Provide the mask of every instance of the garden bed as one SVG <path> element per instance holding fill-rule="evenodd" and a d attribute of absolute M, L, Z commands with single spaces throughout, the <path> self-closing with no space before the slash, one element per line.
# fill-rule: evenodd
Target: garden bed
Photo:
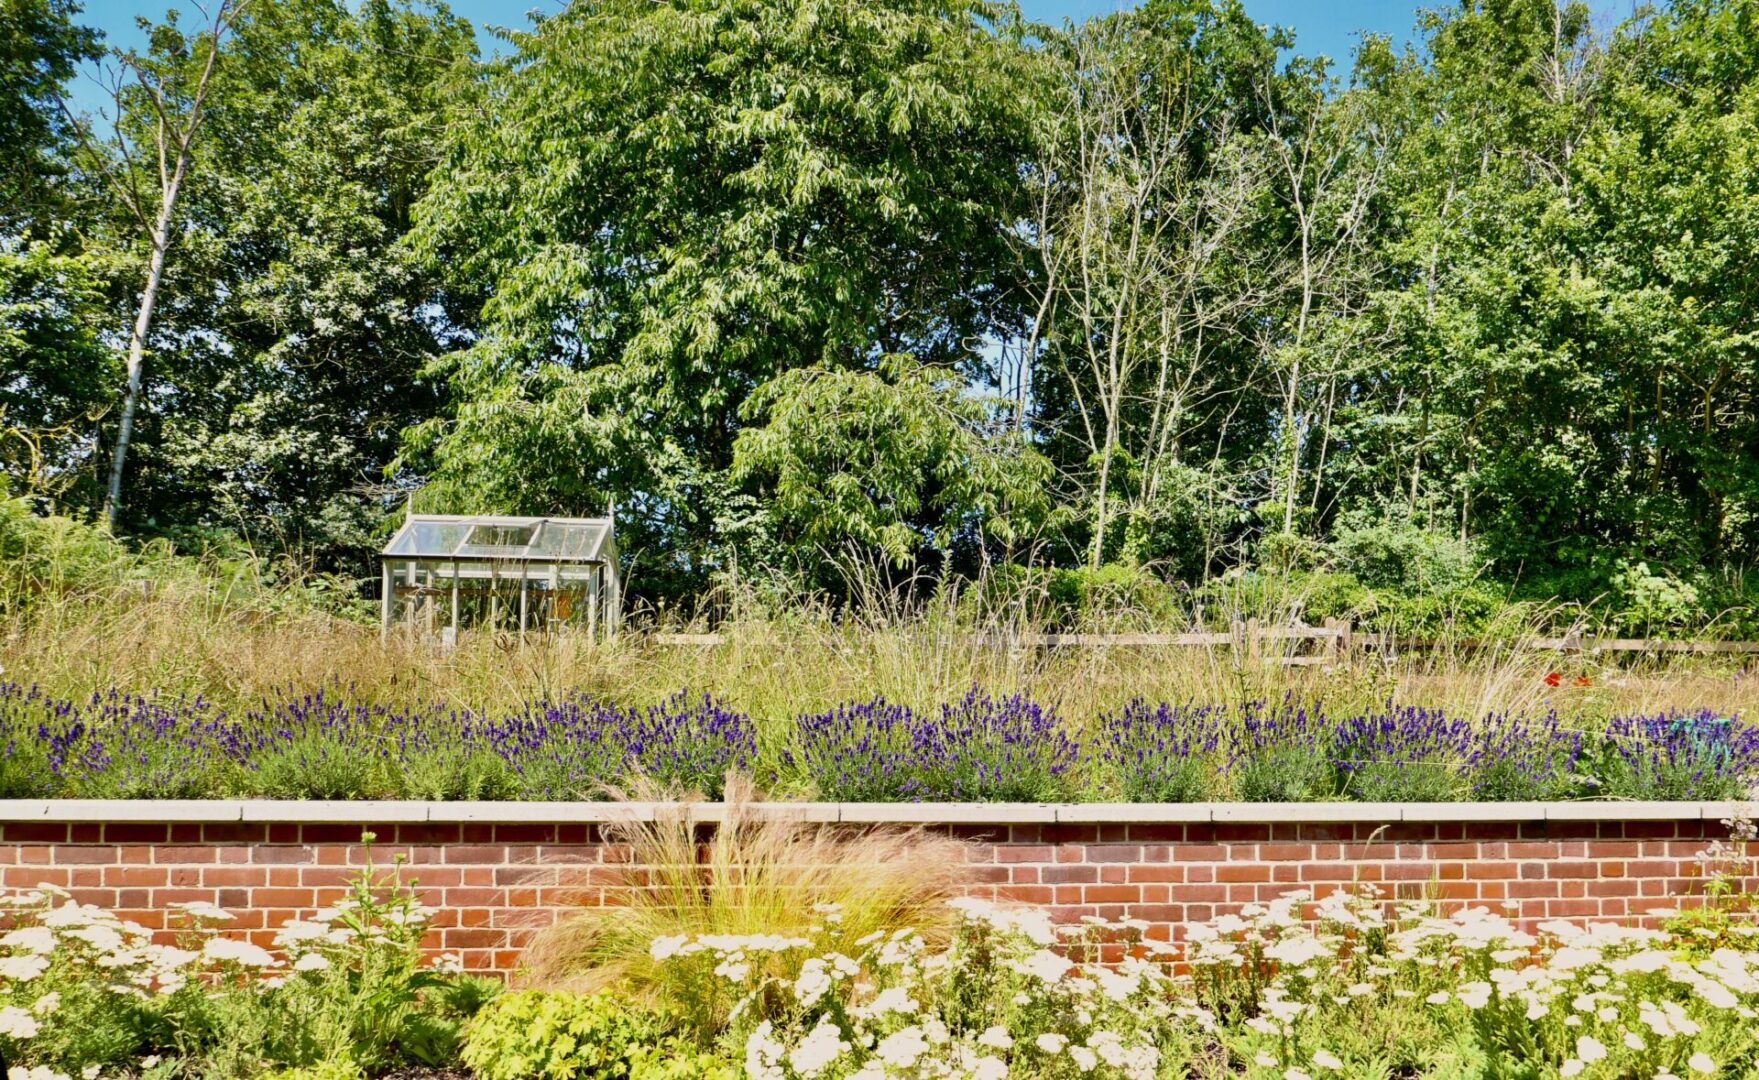
<path fill-rule="evenodd" d="M 695 793 L 719 797 L 730 774 L 747 776 L 778 797 L 845 802 L 1436 802 L 1524 802 L 1608 798 L 1643 801 L 1741 799 L 1759 783 L 1759 728 L 1709 711 L 1674 711 L 1592 718 L 1557 713 L 1466 715 L 1408 704 L 1336 713 L 1300 699 L 1223 705 L 1134 701 L 1091 717 L 1068 717 L 1026 695 L 995 696 L 974 688 L 956 700 L 918 709 L 876 698 L 791 715 L 759 717 L 731 708 L 711 695 L 682 692 L 646 706 L 621 704 L 578 692 L 529 700 L 510 710 L 480 711 L 443 704 L 411 707 L 357 699 L 333 689 L 288 694 L 232 713 L 202 699 L 109 691 L 75 701 L 0 682 L 0 798 L 245 798 L 560 802 Z"/>
<path fill-rule="evenodd" d="M 0 805 L 0 1061 L 28 1080 L 209 1076 L 287 1080 L 521 1080 L 542 1076 L 622 1080 L 998 1080 L 1080 1074 L 1092 1080 L 1313 1080 L 1334 1076 L 1536 1077 L 1747 1076 L 1759 1060 L 1759 927 L 1753 926 L 1752 826 L 1733 803 L 926 804 L 756 802 L 738 785 L 728 802 L 517 803 L 176 800 L 20 800 Z"/>

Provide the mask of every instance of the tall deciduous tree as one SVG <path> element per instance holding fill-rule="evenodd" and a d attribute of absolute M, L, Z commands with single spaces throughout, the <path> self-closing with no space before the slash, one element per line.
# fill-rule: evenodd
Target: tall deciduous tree
<path fill-rule="evenodd" d="M 1094 568 L 1107 559 L 1174 560 L 1184 572 L 1203 573 L 1218 545 L 1215 504 L 1242 501 L 1239 450 L 1268 425 L 1256 401 L 1255 326 L 1268 318 L 1274 325 L 1278 283 L 1271 272 L 1279 161 L 1270 149 L 1274 116 L 1261 90 L 1284 81 L 1276 53 L 1288 40 L 1255 24 L 1239 4 L 1204 0 L 1154 0 L 1140 8 L 1091 21 L 1052 46 L 1063 81 L 1060 104 L 1030 182 L 1035 190 L 1034 250 L 1043 267 L 1038 315 L 1026 347 L 1034 370 L 1035 422 L 1082 512 L 1085 561 Z"/>
<path fill-rule="evenodd" d="M 51 180 L 65 171 L 61 154 L 69 134 L 66 114 L 59 103 L 63 89 L 80 62 L 99 56 L 98 33 L 74 21 L 81 8 L 69 0 L 0 0 L 0 146 L 6 149 L 0 156 L 0 234 L 22 229 L 26 215 L 40 203 Z"/>
<path fill-rule="evenodd" d="M 1006 231 L 1021 214 L 1020 166 L 1030 150 L 1043 90 L 1012 7 L 973 0 L 582 0 L 523 34 L 454 129 L 440 179 L 422 207 L 421 243 L 461 284 L 487 293 L 481 340 L 435 369 L 452 379 L 454 411 L 413 431 L 407 459 L 434 479 L 427 500 L 456 509 L 616 512 L 635 549 L 651 554 L 647 580 L 672 571 L 691 577 L 717 560 L 724 523 L 750 498 L 732 472 L 741 407 L 760 386 L 799 368 L 872 372 L 882 355 L 905 354 L 948 373 L 979 363 L 983 340 L 1017 319 L 1019 263 Z"/>
<path fill-rule="evenodd" d="M 360 567 L 395 486 L 384 476 L 404 428 L 436 413 L 441 395 L 420 373 L 435 357 L 459 344 L 472 312 L 452 299 L 403 243 L 415 204 L 426 191 L 453 97 L 477 72 L 471 26 L 442 8 L 390 0 L 282 0 L 250 9 L 233 27 L 183 203 L 179 265 L 167 282 L 154 346 L 160 364 L 155 413 L 141 433 L 133 483 L 141 519 L 162 530 L 237 530 L 266 545 L 301 548 L 324 564 Z"/>

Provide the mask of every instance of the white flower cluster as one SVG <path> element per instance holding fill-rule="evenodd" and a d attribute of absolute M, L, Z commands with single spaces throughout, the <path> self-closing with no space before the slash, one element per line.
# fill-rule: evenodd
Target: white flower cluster
<path fill-rule="evenodd" d="M 55 982 L 71 972 L 114 993 L 143 998 L 175 991 L 187 983 L 197 953 L 153 942 L 150 930 L 97 907 L 76 902 L 60 889 L 46 885 L 27 892 L 8 894 L 0 900 L 0 908 L 7 909 L 9 930 L 0 935 L 0 1036 L 24 1040 L 36 1035 L 34 1021 L 44 1020 L 58 1008 L 60 996 L 42 985 Z"/>
<path fill-rule="evenodd" d="M 1250 1003 L 1244 1027 L 1260 1039 L 1252 1060 L 1288 1080 L 1346 1068 L 1338 1033 L 1352 1030 L 1352 1019 L 1374 1003 L 1420 1002 L 1453 1031 L 1479 1039 L 1490 1056 L 1501 1046 L 1538 1047 L 1557 1074 L 1566 1077 L 1677 1077 L 1682 1073 L 1714 1074 L 1731 1032 L 1753 1032 L 1759 1015 L 1759 953 L 1723 946 L 1701 956 L 1674 932 L 1614 923 L 1541 922 L 1529 931 L 1486 908 L 1473 906 L 1444 917 L 1417 903 L 1386 904 L 1374 890 L 1341 891 L 1317 901 L 1304 891 L 1187 929 L 1188 954 L 1198 988 L 1225 1001 Z M 1752 928 L 1742 926 L 1733 932 L 1752 941 Z"/>
<path fill-rule="evenodd" d="M 1168 1021 L 1188 1022 L 1199 1010 L 1175 1011 L 1170 1004 L 1171 978 L 1138 948 L 1110 965 L 1078 963 L 1052 946 L 1069 946 L 1068 935 L 1038 912 L 961 899 L 954 904 L 962 925 L 949 946 L 935 949 L 911 929 L 870 934 L 855 943 L 859 954 L 848 956 L 822 940 L 770 937 L 668 937 L 652 941 L 651 955 L 663 964 L 696 965 L 742 998 L 731 1013 L 743 1032 L 745 1073 L 755 1080 L 998 1080 L 1022 1069 L 1036 1073 L 1068 1072 L 1097 1080 L 1153 1080 L 1161 1060 L 1153 1033 Z M 1128 927 L 1089 927 L 1074 933 L 1140 932 L 1141 923 Z M 760 952 L 781 963 L 749 963 Z M 826 912 L 825 927 L 837 926 L 836 912 Z M 790 971 L 786 978 L 763 972 Z"/>
<path fill-rule="evenodd" d="M 195 902 L 169 905 L 182 921 L 181 946 L 156 943 L 151 930 L 100 908 L 76 902 L 62 889 L 44 884 L 30 891 L 0 894 L 5 929 L 0 934 L 0 1061 L 30 1056 L 20 1048 L 43 1037 L 46 1027 L 64 1020 L 63 991 L 75 988 L 148 1000 L 212 985 L 216 979 L 250 979 L 249 986 L 274 987 L 293 973 L 321 972 L 351 949 L 399 949 L 418 938 L 433 912 L 402 893 L 365 911 L 357 900 L 346 900 L 305 920 L 293 921 L 280 928 L 272 942 L 280 954 L 252 941 L 224 936 L 219 932 L 234 916 L 209 903 Z M 53 1072 L 12 1066 L 7 1079 L 42 1080 Z M 442 957 L 435 965 L 445 971 L 459 967 L 457 958 Z"/>

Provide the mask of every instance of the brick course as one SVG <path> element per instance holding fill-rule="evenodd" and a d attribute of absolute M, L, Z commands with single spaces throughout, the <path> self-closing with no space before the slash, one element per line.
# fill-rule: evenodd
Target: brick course
<path fill-rule="evenodd" d="M 1177 938 L 1180 926 L 1305 887 L 1321 894 L 1352 883 L 1374 883 L 1395 897 L 1510 908 L 1522 920 L 1637 917 L 1700 892 L 1694 855 L 1727 830 L 1713 819 L 1353 823 L 1038 823 L 942 825 L 933 830 L 967 841 L 971 895 L 1048 907 L 1059 921 L 1091 916 L 1147 920 L 1153 937 Z M 605 903 L 640 868 L 594 824 L 517 822 L 384 824 L 253 822 L 56 822 L 0 821 L 0 886 L 16 890 L 47 882 L 149 927 L 164 928 L 169 903 L 207 900 L 236 914 L 233 930 L 267 946 L 277 927 L 342 897 L 348 880 L 370 859 L 387 869 L 399 858 L 426 903 L 439 910 L 427 944 L 436 951 L 459 952 L 470 969 L 510 971 L 530 934 L 574 906 Z M 363 829 L 377 836 L 370 848 L 359 841 Z"/>

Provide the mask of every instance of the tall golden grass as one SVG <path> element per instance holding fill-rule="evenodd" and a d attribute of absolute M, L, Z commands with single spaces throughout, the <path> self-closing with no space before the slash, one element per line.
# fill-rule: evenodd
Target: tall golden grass
<path fill-rule="evenodd" d="M 710 692 L 763 720 L 880 693 L 894 700 L 921 705 L 954 698 L 975 683 L 999 693 L 1026 692 L 1052 705 L 1075 724 L 1137 696 L 1153 700 L 1225 702 L 1299 694 L 1343 710 L 1392 700 L 1450 707 L 1467 713 L 1553 708 L 1592 717 L 1617 711 L 1677 707 L 1752 710 L 1759 702 L 1756 673 L 1740 658 L 1619 659 L 1525 648 L 1541 630 L 1556 634 L 1557 613 L 1511 608 L 1486 647 L 1469 647 L 1464 635 L 1443 631 L 1432 649 L 1353 649 L 1332 666 L 1288 667 L 1273 647 L 1256 659 L 1223 647 L 1019 647 L 1006 644 L 1022 632 L 1044 628 L 1023 602 L 978 610 L 975 589 L 870 590 L 837 609 L 811 596 L 759 605 L 744 597 L 720 606 L 712 626 L 724 639 L 712 646 L 660 644 L 646 616 L 613 641 L 573 636 L 467 634 L 450 650 L 412 634 L 395 633 L 384 643 L 368 611 L 337 616 L 312 603 L 307 593 L 256 581 L 185 577 L 164 581 L 121 580 L 101 589 L 38 597 L 0 617 L 0 678 L 39 683 L 57 694 L 80 695 L 112 686 L 207 695 L 225 705 L 243 705 L 296 688 L 340 683 L 364 697 L 402 703 L 437 701 L 494 709 L 536 695 L 578 688 L 633 703 L 656 700 L 684 687 Z M 1131 617 L 1099 614 L 1093 629 L 1110 630 Z M 1544 681 L 1553 669 L 1566 674 L 1561 688 Z M 708 629 L 707 619 L 667 629 Z"/>
<path fill-rule="evenodd" d="M 855 957 L 870 934 L 910 928 L 932 941 L 950 931 L 953 913 L 946 901 L 957 895 L 967 867 L 963 843 L 915 829 L 876 828 L 857 831 L 809 822 L 788 806 L 762 803 L 748 780 L 729 776 L 721 822 L 702 836 L 685 807 L 675 807 L 648 821 L 606 825 L 606 839 L 627 849 L 622 881 L 608 889 L 603 906 L 583 907 L 537 935 L 525 950 L 521 980 L 537 986 L 592 991 L 613 987 L 692 1013 L 697 1031 L 716 1032 L 734 1002 L 707 992 L 653 957 L 650 947 L 658 939 L 687 935 L 812 937 L 825 947 Z M 753 949 L 747 959 L 777 978 L 796 978 L 802 952 L 762 953 Z M 667 793 L 651 786 L 621 794 L 637 801 L 659 799 Z"/>

